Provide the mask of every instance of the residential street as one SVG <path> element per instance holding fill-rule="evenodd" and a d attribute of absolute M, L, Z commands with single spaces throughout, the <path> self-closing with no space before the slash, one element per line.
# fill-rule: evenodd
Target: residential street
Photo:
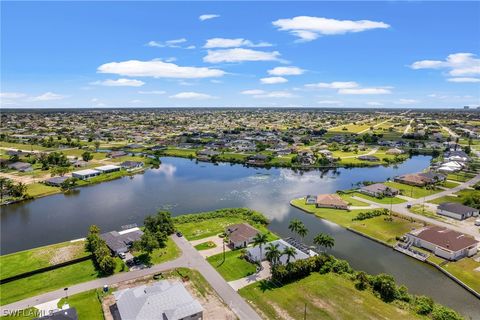
<path fill-rule="evenodd" d="M 247 320 L 254 319 L 261 319 L 251 306 L 240 297 L 240 296 L 220 275 L 191 245 L 186 239 L 173 235 L 172 238 L 182 252 L 181 256 L 175 260 L 152 266 L 153 267 L 140 270 L 121 273 L 112 276 L 74 285 L 68 288 L 68 296 L 98 288 L 102 288 L 105 284 L 109 286 L 117 283 L 154 274 L 179 267 L 186 267 L 198 270 L 205 278 L 224 302 L 228 305 L 238 318 Z M 65 297 L 65 292 L 62 287 L 61 289 L 56 290 L 0 307 L 0 313 L 2 316 L 8 314 L 8 312 L 20 310 L 53 300 Z"/>

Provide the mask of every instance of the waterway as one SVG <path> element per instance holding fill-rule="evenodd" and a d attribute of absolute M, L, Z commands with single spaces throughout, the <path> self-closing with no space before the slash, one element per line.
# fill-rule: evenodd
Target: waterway
<path fill-rule="evenodd" d="M 374 274 L 385 272 L 394 275 L 398 283 L 406 285 L 412 293 L 425 294 L 473 319 L 480 319 L 480 301 L 433 267 L 415 260 L 380 244 L 355 234 L 327 221 L 316 218 L 290 206 L 289 200 L 308 194 L 329 193 L 342 189 L 347 189 L 362 181 L 383 181 L 396 175 L 423 170 L 429 165 L 430 157 L 416 156 L 395 167 L 353 168 L 325 172 L 317 171 L 300 172 L 289 169 L 248 168 L 241 165 L 203 163 L 181 158 L 162 158 L 162 164 L 159 169 L 148 170 L 144 173 L 78 189 L 68 194 L 59 194 L 3 207 L 1 214 L 1 253 L 4 254 L 86 236 L 89 225 L 96 224 L 104 231 L 117 230 L 123 225 L 135 223 L 141 225 L 144 218 L 160 209 L 170 210 L 175 215 L 227 207 L 247 207 L 261 211 L 271 219 L 270 229 L 282 236 L 291 236 L 287 226 L 291 219 L 297 218 L 303 221 L 310 231 L 306 239 L 309 244 L 318 231 L 332 234 L 336 241 L 332 253 L 337 257 L 348 260 L 353 267 Z"/>

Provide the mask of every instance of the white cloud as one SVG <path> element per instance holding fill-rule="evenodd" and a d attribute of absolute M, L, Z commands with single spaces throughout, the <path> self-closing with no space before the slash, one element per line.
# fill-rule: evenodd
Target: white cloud
<path fill-rule="evenodd" d="M 444 69 L 448 70 L 448 74 L 453 77 L 459 77 L 460 80 L 452 80 L 455 78 L 449 78 L 448 81 L 453 82 L 476 82 L 472 76 L 476 76 L 480 75 L 480 59 L 476 58 L 476 55 L 469 53 L 457 53 L 448 55 L 445 60 L 423 60 L 414 62 L 410 67 L 415 70 L 422 69 Z"/>
<path fill-rule="evenodd" d="M 272 61 L 279 60 L 280 53 L 278 51 L 268 52 L 249 49 L 239 48 L 233 48 L 235 49 L 215 50 L 208 50 L 208 54 L 203 59 L 204 62 L 214 63 L 227 62 L 257 61 Z"/>
<path fill-rule="evenodd" d="M 290 67 L 276 67 L 267 71 L 269 75 L 278 76 L 296 75 L 300 75 L 303 74 L 305 70 L 302 69 L 297 67 L 292 66 Z"/>
<path fill-rule="evenodd" d="M 260 80 L 262 84 L 276 84 L 285 83 L 289 81 L 285 78 L 281 77 L 267 77 L 265 78 L 261 78 Z"/>
<path fill-rule="evenodd" d="M 199 100 L 212 99 L 217 98 L 208 94 L 201 93 L 195 92 L 181 92 L 174 95 L 170 96 L 170 98 L 179 99 L 192 99 Z"/>
<path fill-rule="evenodd" d="M 212 39 L 208 39 L 204 46 L 204 48 L 221 48 L 244 47 L 269 47 L 273 45 L 271 43 L 265 42 L 253 43 L 252 41 L 241 38 L 229 39 L 231 38 L 210 38 Z"/>
<path fill-rule="evenodd" d="M 326 105 L 335 105 L 342 104 L 342 102 L 337 100 L 321 100 L 316 102 L 319 104 Z"/>
<path fill-rule="evenodd" d="M 145 44 L 145 45 L 150 47 L 171 48 L 176 48 L 191 49 L 195 49 L 195 45 L 184 46 L 183 44 L 187 42 L 187 38 L 181 38 L 177 39 L 169 40 L 162 42 L 152 40 Z"/>
<path fill-rule="evenodd" d="M 202 14 L 204 15 L 200 15 L 199 18 L 200 21 L 204 21 L 220 17 L 220 15 L 216 14 Z"/>
<path fill-rule="evenodd" d="M 346 20 L 339 20 L 320 17 L 304 16 L 298 16 L 290 19 L 280 19 L 272 22 L 273 25 L 283 31 L 287 31 L 298 37 L 302 41 L 312 41 L 323 35 L 333 35 L 360 32 L 373 29 L 385 29 L 390 27 L 389 25 L 383 22 L 379 22 L 367 20 L 360 20 L 356 21 Z"/>
<path fill-rule="evenodd" d="M 43 94 L 35 97 L 32 97 L 31 100 L 34 101 L 45 101 L 60 100 L 66 98 L 66 96 L 65 96 L 51 92 L 47 92 Z"/>
<path fill-rule="evenodd" d="M 245 90 L 241 92 L 241 94 L 250 95 L 258 95 L 263 94 L 266 92 L 263 90 L 256 89 L 253 89 L 249 90 Z"/>
<path fill-rule="evenodd" d="M 383 106 L 383 103 L 372 101 L 370 102 L 365 103 L 370 106 Z"/>
<path fill-rule="evenodd" d="M 291 93 L 287 91 L 272 91 L 270 92 L 265 92 L 252 96 L 255 98 L 290 98 L 297 97 Z"/>
<path fill-rule="evenodd" d="M 154 90 L 150 91 L 138 91 L 139 94 L 152 95 L 161 95 L 166 93 L 166 91 L 157 90 Z"/>
<path fill-rule="evenodd" d="M 89 84 L 115 87 L 138 87 L 142 86 L 146 83 L 140 80 L 130 79 L 121 78 L 116 80 L 109 79 L 101 81 L 96 81 Z"/>
<path fill-rule="evenodd" d="M 461 83 L 476 83 L 480 82 L 480 78 L 466 77 L 459 77 L 457 78 L 449 78 L 446 80 L 450 82 Z"/>
<path fill-rule="evenodd" d="M 391 93 L 390 89 L 384 88 L 345 88 L 343 89 L 339 89 L 338 92 L 339 94 L 352 95 L 374 95 L 385 94 L 389 94 Z"/>
<path fill-rule="evenodd" d="M 335 81 L 335 82 L 326 83 L 322 82 L 318 83 L 306 84 L 305 87 L 310 88 L 320 88 L 339 89 L 346 89 L 355 88 L 359 86 L 358 83 L 352 81 L 344 82 L 339 81 Z"/>
<path fill-rule="evenodd" d="M 418 100 L 412 99 L 402 99 L 404 98 L 400 99 L 399 100 L 394 102 L 395 104 L 408 105 L 415 104 L 419 102 Z"/>
<path fill-rule="evenodd" d="M 218 69 L 213 69 L 206 67 L 186 67 L 177 65 L 173 63 L 169 63 L 158 60 L 145 61 L 133 60 L 107 63 L 98 67 L 97 72 L 101 73 L 116 74 L 124 76 L 141 77 L 167 78 L 190 79 L 198 78 L 221 77 L 226 73 L 222 70 Z"/>
<path fill-rule="evenodd" d="M 21 98 L 26 96 L 26 94 L 18 92 L 1 92 L 0 94 L 0 98 L 12 99 L 16 99 Z"/>

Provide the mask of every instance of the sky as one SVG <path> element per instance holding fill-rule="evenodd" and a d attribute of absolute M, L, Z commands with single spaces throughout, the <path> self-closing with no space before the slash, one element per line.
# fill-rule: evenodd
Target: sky
<path fill-rule="evenodd" d="M 480 105 L 480 2 L 272 2 L 9 2 L 1 1 L 1 67 L 0 96 L 2 108 L 173 107 L 337 107 L 372 108 L 460 108 Z"/>

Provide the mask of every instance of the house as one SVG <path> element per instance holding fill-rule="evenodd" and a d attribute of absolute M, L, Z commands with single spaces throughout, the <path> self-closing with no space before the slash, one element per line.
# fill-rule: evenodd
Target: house
<path fill-rule="evenodd" d="M 119 232 L 113 231 L 101 234 L 100 237 L 105 241 L 107 245 L 114 255 L 117 255 L 121 253 L 125 253 L 129 251 L 129 249 L 134 242 L 140 239 L 144 232 L 139 229 L 140 228 L 135 228 L 137 227 L 125 230 Z"/>
<path fill-rule="evenodd" d="M 464 165 L 462 162 L 454 161 L 448 161 L 448 162 L 441 164 L 441 166 L 436 170 L 441 171 L 447 173 L 460 171 L 461 170 L 463 169 Z"/>
<path fill-rule="evenodd" d="M 278 251 L 283 252 L 287 247 L 291 247 L 295 249 L 295 256 L 290 258 L 290 262 L 292 262 L 309 258 L 311 255 L 308 254 L 301 250 L 300 250 L 282 239 L 280 239 L 268 243 L 262 246 L 262 251 L 260 256 L 260 246 L 251 247 L 246 249 L 246 258 L 250 261 L 254 263 L 266 260 L 266 252 L 265 248 L 270 244 L 277 245 L 278 243 Z M 287 257 L 285 255 L 281 255 L 279 263 L 285 265 L 287 261 Z M 312 252 L 312 256 L 316 254 Z"/>
<path fill-rule="evenodd" d="M 309 205 L 316 204 L 317 196 L 311 195 L 307 195 L 305 198 L 305 204 Z"/>
<path fill-rule="evenodd" d="M 132 170 L 136 169 L 141 168 L 144 166 L 144 163 L 140 161 L 125 161 L 120 164 L 121 168 L 128 170 Z"/>
<path fill-rule="evenodd" d="M 371 196 L 379 198 L 384 196 L 391 197 L 395 196 L 399 194 L 399 190 L 395 188 L 391 187 L 389 187 L 381 183 L 377 183 L 373 184 L 364 186 L 359 189 L 360 192 Z"/>
<path fill-rule="evenodd" d="M 340 195 L 334 194 L 319 194 L 321 195 L 317 195 L 316 203 L 316 207 L 319 208 L 327 208 L 342 209 L 347 210 L 348 208 L 348 203 L 339 196 Z"/>
<path fill-rule="evenodd" d="M 404 153 L 404 151 L 400 149 L 396 148 L 391 148 L 386 151 L 386 154 L 393 155 L 399 155 Z"/>
<path fill-rule="evenodd" d="M 8 165 L 8 168 L 16 170 L 22 172 L 29 172 L 33 171 L 33 168 L 30 163 L 20 162 L 15 162 Z"/>
<path fill-rule="evenodd" d="M 207 150 L 203 150 L 197 151 L 197 159 L 201 161 L 209 161 L 214 157 L 220 155 L 220 152 L 206 149 Z"/>
<path fill-rule="evenodd" d="M 470 161 L 470 157 L 464 151 L 460 150 L 456 150 L 454 151 L 449 151 L 444 154 L 444 159 L 449 161 L 453 161 L 466 162 Z"/>
<path fill-rule="evenodd" d="M 67 176 L 61 176 L 57 177 L 52 177 L 48 179 L 47 179 L 43 182 L 47 185 L 59 187 L 60 186 L 70 177 Z"/>
<path fill-rule="evenodd" d="M 107 157 L 114 159 L 112 158 L 118 158 L 124 156 L 128 155 L 127 154 L 126 152 L 122 151 L 112 151 L 107 154 Z"/>
<path fill-rule="evenodd" d="M 52 311 L 49 315 L 43 316 L 39 318 L 33 319 L 36 320 L 76 320 L 78 319 L 78 315 L 76 309 L 72 307 L 68 307 L 68 308 L 57 310 Z"/>
<path fill-rule="evenodd" d="M 116 165 L 106 165 L 102 166 L 99 166 L 94 169 L 102 173 L 107 173 L 119 171 L 121 170 L 121 167 Z"/>
<path fill-rule="evenodd" d="M 261 166 L 265 164 L 267 162 L 268 158 L 266 155 L 258 154 L 249 157 L 247 163 L 251 165 L 257 165 Z"/>
<path fill-rule="evenodd" d="M 72 176 L 79 179 L 83 180 L 88 179 L 92 177 L 100 175 L 101 173 L 100 171 L 91 169 L 87 169 L 83 170 L 77 171 L 72 172 Z"/>
<path fill-rule="evenodd" d="M 226 228 L 225 232 L 228 234 L 229 244 L 233 249 L 244 247 L 246 247 L 249 243 L 253 242 L 253 238 L 259 233 L 259 231 L 246 223 L 241 223 L 239 224 L 232 225 Z"/>
<path fill-rule="evenodd" d="M 87 165 L 87 162 L 83 160 L 77 160 L 73 162 L 73 166 L 76 167 L 83 167 Z"/>
<path fill-rule="evenodd" d="M 429 172 L 425 173 L 419 173 L 407 174 L 395 177 L 393 181 L 409 185 L 418 186 L 422 187 L 426 185 L 433 184 L 439 182 L 445 181 L 446 176 L 442 174 L 433 172 Z"/>
<path fill-rule="evenodd" d="M 359 158 L 357 159 L 366 161 L 375 162 L 379 161 L 381 160 L 377 157 L 372 155 L 361 155 L 357 157 Z"/>
<path fill-rule="evenodd" d="M 479 242 L 472 237 L 443 227 L 434 226 L 414 230 L 406 234 L 407 240 L 415 246 L 426 249 L 438 256 L 450 260 L 458 260 L 464 257 L 469 257 L 475 255 L 478 251 L 478 244 Z"/>
<path fill-rule="evenodd" d="M 446 202 L 440 204 L 437 208 L 437 214 L 453 218 L 459 220 L 463 220 L 473 216 L 474 217 L 479 216 L 479 209 L 473 208 L 459 203 L 451 202 Z"/>
<path fill-rule="evenodd" d="M 146 319 L 155 320 L 199 320 L 203 318 L 203 308 L 199 302 L 191 296 L 183 284 L 177 281 L 162 280 L 150 285 L 143 285 L 114 292 L 116 310 L 118 310 L 118 318 L 121 320 L 142 320 Z"/>

